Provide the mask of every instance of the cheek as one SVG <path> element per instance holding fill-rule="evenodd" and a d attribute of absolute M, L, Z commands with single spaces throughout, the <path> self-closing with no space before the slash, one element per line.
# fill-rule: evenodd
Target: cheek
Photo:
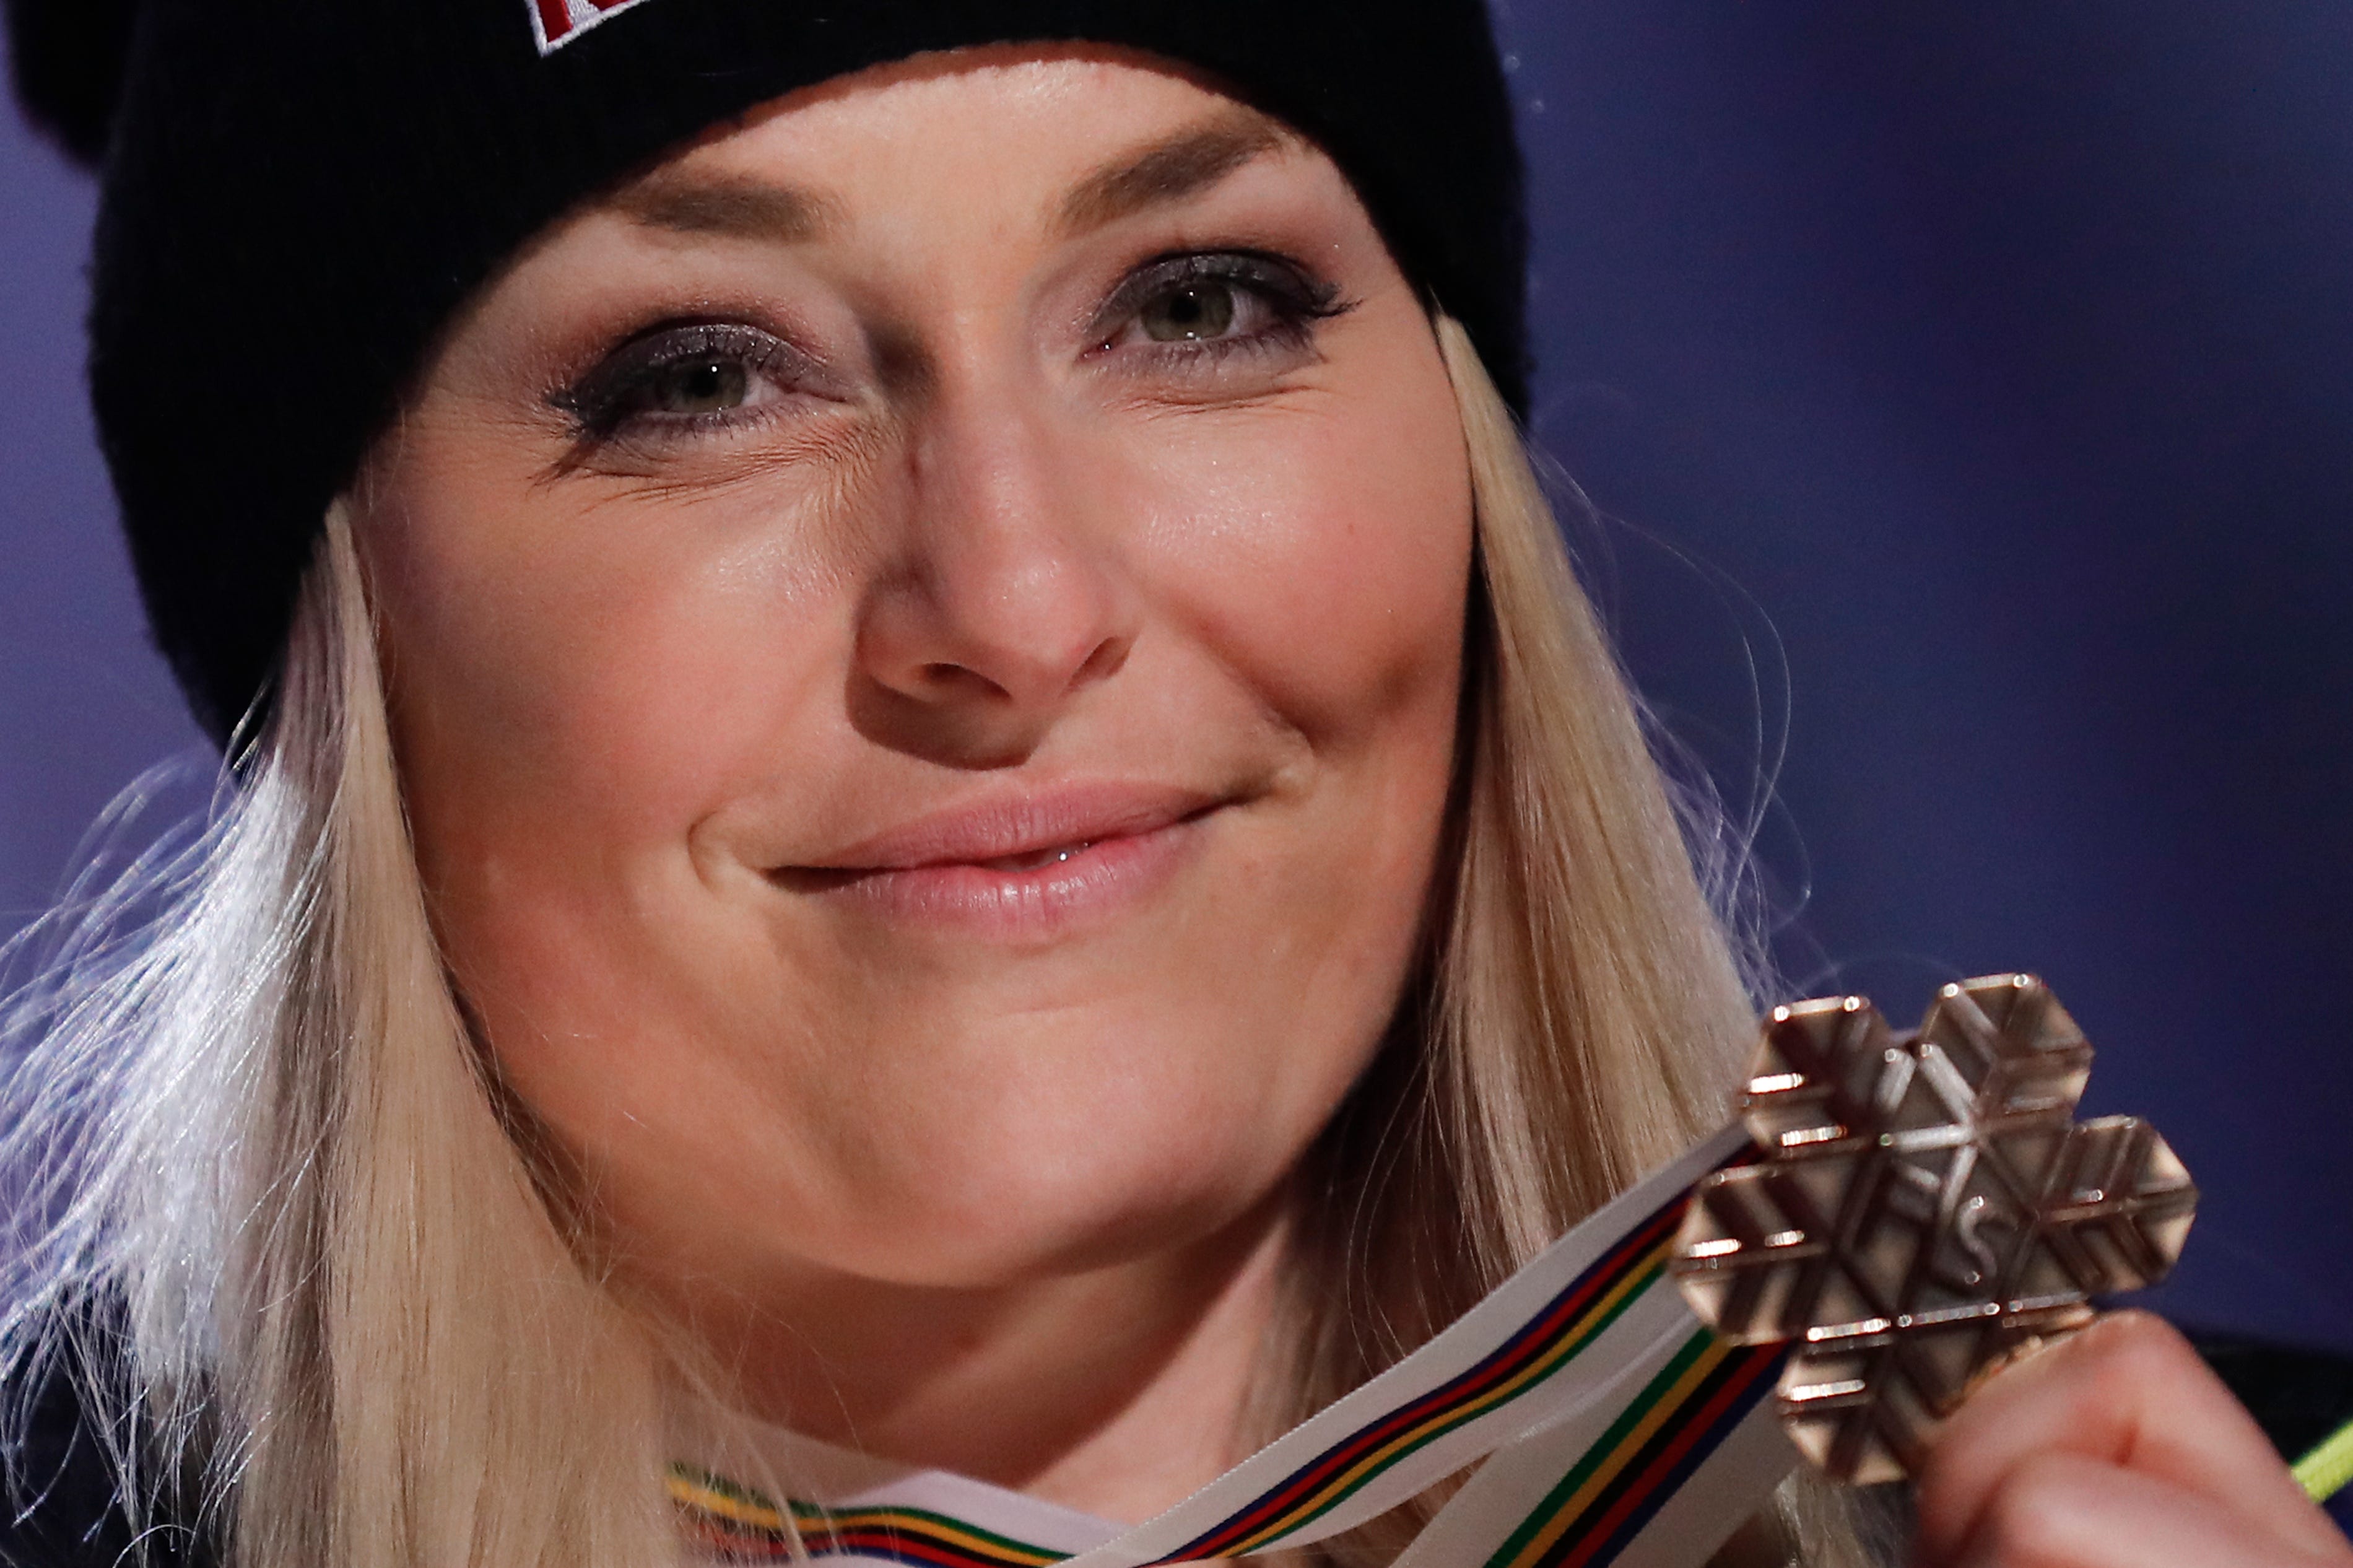
<path fill-rule="evenodd" d="M 427 872 L 450 870 L 453 853 L 553 858 L 681 841 L 682 825 L 727 798 L 761 762 L 778 720 L 820 700 L 845 617 L 835 570 L 803 536 L 816 532 L 771 493 L 712 498 L 686 508 L 638 499 L 568 505 L 535 495 L 530 475 L 502 471 L 496 431 L 486 440 L 427 429 L 370 528 L 369 564 L 390 636 L 387 660 L 397 744 Z"/>
<path fill-rule="evenodd" d="M 1331 392 L 1314 404 L 1268 410 L 1262 430 L 1203 429 L 1169 445 L 1142 475 L 1138 511 L 1155 518 L 1152 545 L 1162 602 L 1278 716 L 1324 754 L 1377 744 L 1395 725 L 1435 726 L 1439 744 L 1451 736 L 1472 541 L 1472 506 L 1466 456 L 1450 390 L 1432 350 L 1426 364 L 1406 352 L 1388 377 L 1355 376 L 1355 385 L 1383 387 L 1380 396 Z"/>
<path fill-rule="evenodd" d="M 589 507 L 555 503 L 469 437 L 428 425 L 413 440 L 414 468 L 383 489 L 387 502 L 369 522 L 369 564 L 385 627 L 394 725 L 418 859 L 448 953 L 510 1065 L 528 1075 L 542 1041 L 628 1033 L 648 1013 L 691 1015 L 698 996 L 680 989 L 681 930 L 708 945 L 710 915 L 687 837 L 691 825 L 796 751 L 779 741 L 838 699 L 845 609 L 835 570 L 807 541 L 820 523 L 797 518 L 774 493 L 708 498 L 691 507 L 614 501 Z"/>

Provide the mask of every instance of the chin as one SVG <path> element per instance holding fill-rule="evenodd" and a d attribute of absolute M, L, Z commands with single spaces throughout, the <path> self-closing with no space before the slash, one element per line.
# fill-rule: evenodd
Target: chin
<path fill-rule="evenodd" d="M 649 967 L 617 942 L 606 964 L 508 959 L 506 976 L 599 974 L 609 989 L 595 1000 L 627 1026 L 594 1026 L 594 1017 L 500 1017 L 493 1031 L 514 1087 L 586 1164 L 625 1253 L 683 1279 L 718 1277 L 755 1296 L 796 1277 L 970 1290 L 1085 1272 L 1198 1247 L 1263 1213 L 1376 1050 L 1392 1001 L 1385 991 L 1333 985 L 1327 973 L 1253 961 L 1281 941 L 1263 926 L 1194 919 L 986 964 L 913 963 L 894 948 L 888 965 L 829 959 L 826 944 L 805 941 L 776 964 L 764 927 L 747 936 L 717 918 L 661 922 L 665 939 L 702 938 Z"/>
<path fill-rule="evenodd" d="M 1105 1094 L 1091 1113 L 1078 1096 L 1059 1106 L 1021 1105 L 998 1117 L 985 1107 L 905 1118 L 890 1141 L 860 1150 L 837 1178 L 836 1201 L 801 1210 L 802 1224 L 784 1223 L 774 1237 L 785 1251 L 828 1269 L 910 1287 L 982 1289 L 1097 1270 L 1191 1249 L 1247 1221 L 1282 1184 L 1307 1135 L 1245 1118 L 1248 1107 L 1225 1106 L 1122 1116 L 1117 1095 Z"/>

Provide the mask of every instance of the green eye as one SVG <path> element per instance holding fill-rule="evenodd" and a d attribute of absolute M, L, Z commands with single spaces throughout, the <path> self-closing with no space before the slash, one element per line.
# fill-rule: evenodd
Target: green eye
<path fill-rule="evenodd" d="M 741 362 L 713 355 L 694 357 L 661 368 L 648 389 L 648 404 L 652 411 L 681 415 L 695 415 L 723 412 L 744 406 L 750 393 L 750 376 Z"/>
<path fill-rule="evenodd" d="M 1238 312 L 1234 285 L 1217 280 L 1196 280 L 1167 290 L 1145 302 L 1137 318 L 1146 336 L 1156 342 L 1204 341 L 1223 337 L 1231 330 Z"/>

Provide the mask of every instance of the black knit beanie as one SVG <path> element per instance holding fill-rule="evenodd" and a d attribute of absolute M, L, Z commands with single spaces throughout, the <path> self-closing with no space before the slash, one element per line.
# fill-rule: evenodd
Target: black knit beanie
<path fill-rule="evenodd" d="M 323 514 L 406 394 L 434 334 L 522 242 L 580 201 L 706 129 L 793 90 L 893 58 L 982 43 L 1082 40 L 1137 48 L 1197 68 L 1320 142 L 1354 182 L 1407 274 L 1468 328 L 1507 397 L 1523 400 L 1525 224 L 1510 111 L 1482 0 L 7 0 L 18 92 L 34 118 L 103 175 L 90 335 L 92 398 L 153 631 L 203 723 L 220 739 L 268 687 Z"/>

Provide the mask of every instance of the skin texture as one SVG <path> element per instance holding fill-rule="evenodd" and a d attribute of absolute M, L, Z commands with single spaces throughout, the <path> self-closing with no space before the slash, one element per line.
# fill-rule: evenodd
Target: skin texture
<path fill-rule="evenodd" d="M 1430 323 L 1335 167 L 1270 123 L 1176 77 L 1082 56 L 918 63 L 821 90 L 711 141 L 543 239 L 461 321 L 368 478 L 361 536 L 383 619 L 396 740 L 428 891 L 448 952 L 504 1076 L 579 1171 L 623 1277 L 699 1332 L 760 1414 L 1125 1515 L 1152 1511 L 1228 1464 L 1266 1311 L 1292 1170 L 1377 1045 L 1413 951 L 1450 779 L 1471 536 L 1467 456 Z M 964 809 L 1053 815 L 1069 789 L 1165 791 L 1201 810 L 1105 895 L 1001 876 L 1005 917 L 933 917 L 921 906 L 972 886 L 880 895 L 817 869 L 879 858 L 860 845 Z M 592 441 L 559 403 L 623 347 L 667 322 L 743 323 L 792 343 L 810 364 L 757 376 L 732 423 L 641 423 Z M 1342 313 L 1277 334 L 1250 297 L 1214 340 L 1161 343 L 1106 301 L 1162 257 L 1274 255 Z"/>
<path fill-rule="evenodd" d="M 2287 1474 L 2262 1433 L 2175 1330 L 2145 1312 L 2119 1312 L 1993 1378 L 1952 1418 L 1919 1482 L 1917 1560 L 1928 1568 L 2339 1568 L 2353 1561 L 2353 1547 Z"/>
<path fill-rule="evenodd" d="M 577 1189 L 618 1280 L 696 1335 L 749 1410 L 818 1436 L 991 1479 L 1115 1519 L 1150 1515 L 1231 1463 L 1279 1275 L 1293 1169 L 1378 1046 L 1418 943 L 1451 775 L 1472 533 L 1466 451 L 1429 320 L 1339 172 L 1314 148 L 1178 74 L 1102 51 L 1025 49 L 920 60 L 828 84 L 712 136 L 545 235 L 456 324 L 357 496 L 408 805 L 438 929 L 495 1065 Z M 2126 1317 L 1995 1379 L 1952 1425 L 1923 1484 L 1923 1561 L 2026 1568 L 2345 1563 L 2346 1543 L 2295 1491 L 2260 1436 L 2168 1330 Z"/>

